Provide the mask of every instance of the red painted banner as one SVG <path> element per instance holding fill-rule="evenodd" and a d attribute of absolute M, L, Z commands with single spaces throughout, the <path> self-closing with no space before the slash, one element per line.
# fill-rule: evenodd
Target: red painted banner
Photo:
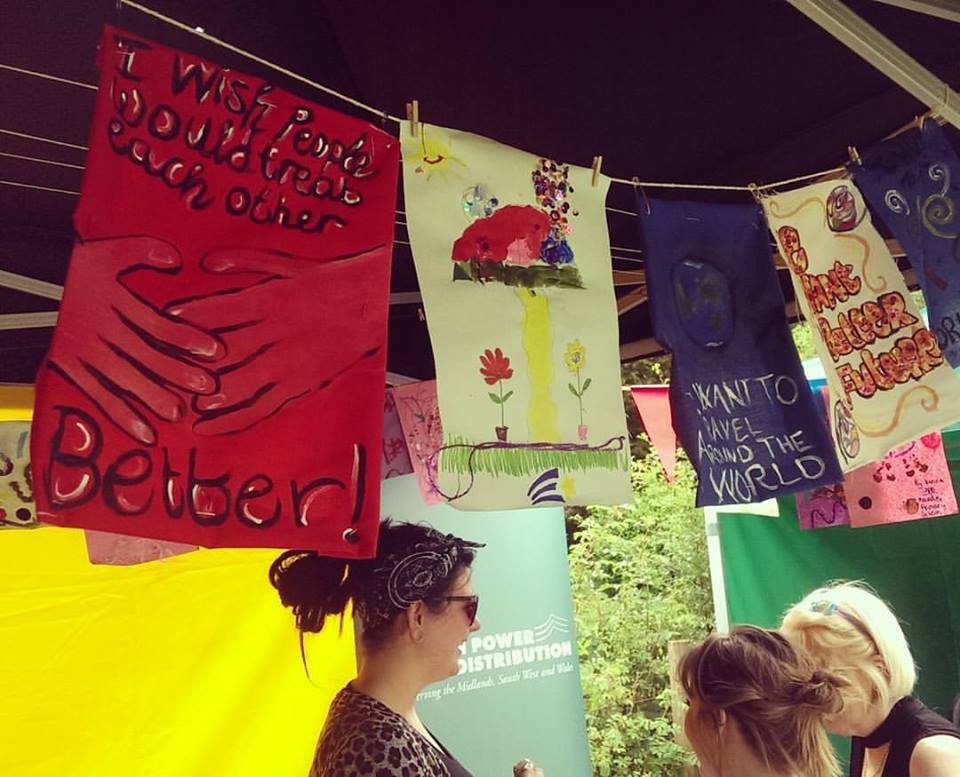
<path fill-rule="evenodd" d="M 378 521 L 387 315 L 399 141 L 361 120 L 322 107 L 256 79 L 109 27 L 104 30 L 99 53 L 100 81 L 80 202 L 74 218 L 78 235 L 52 346 L 38 377 L 32 448 L 39 518 L 50 523 L 209 546 L 308 547 L 332 555 L 363 558 L 374 554 Z"/>

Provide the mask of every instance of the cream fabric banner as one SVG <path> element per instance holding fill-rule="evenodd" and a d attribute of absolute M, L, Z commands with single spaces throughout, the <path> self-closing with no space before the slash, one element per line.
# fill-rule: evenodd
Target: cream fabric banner
<path fill-rule="evenodd" d="M 603 177 L 592 187 L 591 170 L 557 163 L 475 135 L 423 124 L 414 138 L 407 122 L 402 128 L 403 176 L 408 229 L 436 362 L 439 403 L 444 442 L 437 465 L 437 491 L 455 507 L 466 509 L 504 509 L 537 505 L 620 503 L 630 499 L 629 450 L 620 382 L 617 320 L 605 210 L 609 179 Z"/>
<path fill-rule="evenodd" d="M 830 426 L 844 472 L 883 457 L 887 452 L 932 430 L 940 429 L 960 418 L 960 382 L 947 364 L 933 334 L 925 326 L 885 242 L 873 226 L 859 191 L 850 181 L 826 181 L 763 201 L 769 224 L 790 270 L 798 304 L 814 331 L 814 342 L 824 368 L 831 394 Z"/>

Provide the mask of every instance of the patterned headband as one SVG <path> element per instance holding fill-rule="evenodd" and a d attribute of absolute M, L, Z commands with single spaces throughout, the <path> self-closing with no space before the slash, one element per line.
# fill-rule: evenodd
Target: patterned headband
<path fill-rule="evenodd" d="M 879 655 L 879 650 L 872 634 L 863 622 L 853 614 L 845 610 L 835 603 L 824 600 L 818 600 L 811 602 L 810 609 L 827 616 L 833 615 L 837 615 L 846 621 L 863 636 L 868 640 L 873 647 L 874 651 Z"/>
<path fill-rule="evenodd" d="M 373 571 L 369 586 L 356 602 L 357 611 L 366 629 L 374 629 L 389 621 L 399 612 L 424 599 L 436 586 L 450 575 L 460 560 L 465 550 L 484 547 L 484 544 L 463 540 L 451 534 L 446 535 L 429 528 L 426 538 L 399 553 L 388 554 L 381 559 Z"/>

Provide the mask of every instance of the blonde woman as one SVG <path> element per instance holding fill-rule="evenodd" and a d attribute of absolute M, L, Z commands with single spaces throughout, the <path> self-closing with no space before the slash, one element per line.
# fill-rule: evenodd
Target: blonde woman
<path fill-rule="evenodd" d="M 703 777 L 837 777 L 841 771 L 823 726 L 824 715 L 836 713 L 843 705 L 837 688 L 844 681 L 815 668 L 813 661 L 776 632 L 752 626 L 739 626 L 727 636 L 712 635 L 686 655 L 680 665 L 680 678 L 689 702 L 684 729 L 698 757 Z"/>
<path fill-rule="evenodd" d="M 781 630 L 793 643 L 807 650 L 824 670 L 834 673 L 847 681 L 842 693 L 844 703 L 841 712 L 824 720 L 828 730 L 836 735 L 852 737 L 849 777 L 957 777 L 960 773 L 960 730 L 911 696 L 916 678 L 914 661 L 906 638 L 894 613 L 881 599 L 860 583 L 842 583 L 813 591 L 786 612 Z"/>

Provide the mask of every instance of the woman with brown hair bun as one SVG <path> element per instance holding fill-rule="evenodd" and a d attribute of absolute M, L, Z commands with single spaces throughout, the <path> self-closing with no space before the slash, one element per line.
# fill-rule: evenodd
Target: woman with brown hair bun
<path fill-rule="evenodd" d="M 823 716 L 839 711 L 842 704 L 838 689 L 844 682 L 833 675 L 816 670 L 811 659 L 797 650 L 778 632 L 751 626 L 738 626 L 728 636 L 712 635 L 688 653 L 680 663 L 680 678 L 689 701 L 684 730 L 699 759 L 702 777 L 837 777 L 841 771 L 823 726 Z"/>
<path fill-rule="evenodd" d="M 284 605 L 292 609 L 300 633 L 321 631 L 328 616 L 342 616 L 352 600 L 354 621 L 359 630 L 358 676 L 337 694 L 331 705 L 310 773 L 311 777 L 397 777 L 414 774 L 429 777 L 470 777 L 466 771 L 422 723 L 415 708 L 416 695 L 427 685 L 458 673 L 459 645 L 481 626 L 477 620 L 478 597 L 473 588 L 470 569 L 475 549 L 483 546 L 421 525 L 386 522 L 381 525 L 376 558 L 356 561 L 322 557 L 311 551 L 296 550 L 283 553 L 273 563 L 268 574 Z"/>

